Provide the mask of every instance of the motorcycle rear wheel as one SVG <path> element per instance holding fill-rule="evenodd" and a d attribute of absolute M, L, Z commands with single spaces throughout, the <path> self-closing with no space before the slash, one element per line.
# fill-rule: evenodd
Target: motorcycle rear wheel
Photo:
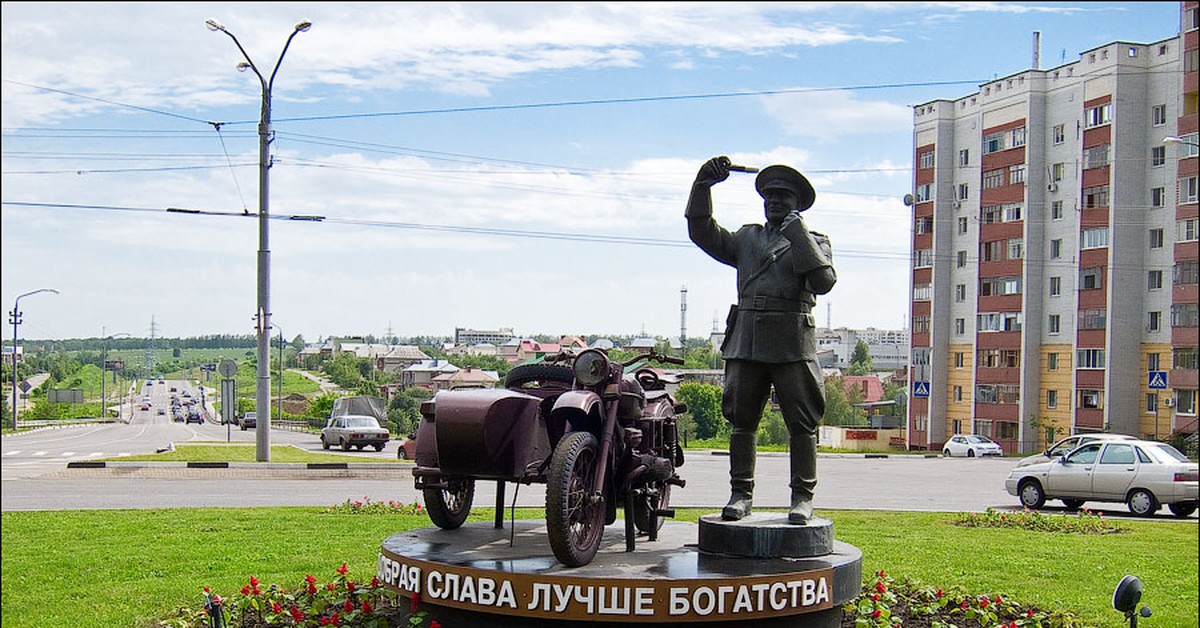
<path fill-rule="evenodd" d="M 423 494 L 426 510 L 431 521 L 440 528 L 447 530 L 457 529 L 465 522 L 469 515 L 473 501 L 475 484 L 474 479 L 447 479 L 450 489 L 429 488 L 423 489 Z"/>
<path fill-rule="evenodd" d="M 563 437 L 556 448 L 552 458 L 547 478 L 545 514 L 549 541 L 554 554 L 560 563 L 569 567 L 583 566 L 591 562 L 600 546 L 605 526 L 605 505 L 603 499 L 592 499 L 591 491 L 598 465 L 598 442 L 590 432 L 574 432 Z"/>
<path fill-rule="evenodd" d="M 657 510 L 669 508 L 671 485 L 664 481 L 660 481 L 644 489 L 634 497 L 632 514 L 636 528 L 639 532 L 647 534 L 660 530 L 666 517 L 653 514 Z"/>

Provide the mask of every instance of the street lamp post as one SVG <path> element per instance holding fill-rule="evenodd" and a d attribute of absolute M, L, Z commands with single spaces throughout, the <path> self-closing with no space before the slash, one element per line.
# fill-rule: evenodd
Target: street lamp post
<path fill-rule="evenodd" d="M 59 293 L 56 289 L 48 288 L 44 288 L 21 294 L 17 296 L 14 302 L 14 307 L 10 315 L 10 321 L 13 326 L 12 361 L 13 381 L 12 395 L 13 397 L 13 404 L 12 429 L 16 431 L 17 427 L 18 399 L 20 394 L 18 388 L 18 364 L 17 360 L 18 338 L 18 327 L 21 321 L 21 313 L 19 309 L 19 302 L 21 298 L 32 295 L 44 292 Z"/>
<path fill-rule="evenodd" d="M 270 317 L 269 183 L 271 128 L 271 92 L 276 74 L 292 40 L 299 33 L 311 29 L 311 22 L 306 20 L 295 25 L 284 46 L 269 77 L 264 78 L 236 37 L 217 21 L 209 19 L 205 23 L 210 30 L 223 32 L 231 38 L 246 60 L 237 66 L 240 71 L 251 69 L 259 79 L 262 91 L 261 114 L 259 126 L 259 211 L 258 218 L 259 234 L 257 299 L 258 305 L 256 314 L 257 356 L 256 407 L 258 414 L 256 426 L 256 460 L 260 462 L 270 461 L 270 371 L 269 367 Z"/>
<path fill-rule="evenodd" d="M 282 421 L 282 398 L 283 368 L 284 340 L 281 326 L 274 325 L 279 331 L 278 342 L 279 340 L 278 363 L 278 381 L 277 385 L 278 409 L 277 419 Z"/>
<path fill-rule="evenodd" d="M 130 334 L 122 332 L 110 335 L 104 335 L 105 331 L 102 325 L 102 334 L 104 342 L 101 359 L 101 402 L 100 406 L 101 414 L 101 418 L 107 419 L 106 400 L 107 402 L 105 382 L 107 378 L 107 353 L 110 340 L 119 336 L 130 337 Z M 121 405 L 118 406 L 118 419 L 121 419 Z M 114 383 L 116 383 L 116 373 L 114 368 Z"/>

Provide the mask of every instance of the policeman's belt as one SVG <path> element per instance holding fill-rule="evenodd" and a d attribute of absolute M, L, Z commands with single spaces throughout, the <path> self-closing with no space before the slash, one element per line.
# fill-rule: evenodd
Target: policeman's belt
<path fill-rule="evenodd" d="M 738 306 L 739 310 L 758 311 L 778 311 L 808 313 L 811 309 L 811 304 L 805 301 L 761 296 L 754 297 L 743 297 L 739 299 Z"/>

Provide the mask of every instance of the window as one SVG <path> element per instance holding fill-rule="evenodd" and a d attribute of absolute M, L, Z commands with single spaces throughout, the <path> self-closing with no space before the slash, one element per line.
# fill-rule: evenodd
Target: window
<path fill-rule="evenodd" d="M 1160 364 L 1159 353 L 1153 352 L 1147 354 L 1147 363 L 1148 367 L 1147 370 L 1150 371 L 1160 370 Z"/>
<path fill-rule="evenodd" d="M 1025 164 L 1018 164 L 1009 167 L 1009 184 L 1012 185 L 1021 184 L 1025 182 L 1027 169 Z"/>
<path fill-rule="evenodd" d="M 1182 30 L 1187 31 L 1197 29 L 1200 25 L 1200 8 L 1193 6 L 1191 7 L 1186 7 L 1183 12 L 1183 26 Z"/>
<path fill-rule="evenodd" d="M 961 318 L 956 318 L 954 323 L 955 327 L 955 334 L 959 336 L 965 335 L 965 319 Z"/>
<path fill-rule="evenodd" d="M 1156 146 L 1151 148 L 1151 165 L 1156 167 L 1159 166 L 1163 166 L 1166 162 L 1166 146 Z"/>
<path fill-rule="evenodd" d="M 1083 169 L 1091 169 L 1103 167 L 1109 165 L 1109 159 L 1110 145 L 1105 144 L 1083 150 L 1084 152 Z"/>
<path fill-rule="evenodd" d="M 1098 308 L 1081 309 L 1078 313 L 1078 325 L 1079 329 L 1093 329 L 1097 330 L 1106 328 L 1106 313 L 1104 309 Z"/>
<path fill-rule="evenodd" d="M 1182 159 L 1196 156 L 1200 151 L 1200 147 L 1197 147 L 1197 142 L 1200 137 L 1200 133 L 1193 132 L 1179 136 L 1182 141 L 1176 145 L 1178 158 Z"/>
<path fill-rule="evenodd" d="M 956 369 L 960 369 L 964 368 L 964 354 L 961 352 L 955 352 L 953 360 L 954 360 L 954 366 Z"/>
<path fill-rule="evenodd" d="M 1193 328 L 1200 325 L 1200 309 L 1197 304 L 1182 303 L 1171 305 L 1172 327 L 1188 327 Z"/>
<path fill-rule="evenodd" d="M 1147 276 L 1147 290 L 1160 290 L 1163 286 L 1163 274 L 1162 270 L 1149 270 Z"/>
<path fill-rule="evenodd" d="M 960 149 L 958 155 L 958 164 L 961 168 L 969 165 L 969 149 Z"/>
<path fill-rule="evenodd" d="M 1098 267 L 1080 269 L 1079 290 L 1093 290 L 1103 288 L 1102 279 L 1102 270 Z"/>
<path fill-rule="evenodd" d="M 1062 239 L 1052 239 L 1050 242 L 1050 259 L 1057 259 L 1061 258 L 1062 252 Z"/>
<path fill-rule="evenodd" d="M 999 261 L 1004 259 L 1004 253 L 1007 241 L 1003 240 L 994 241 L 981 243 L 979 261 Z"/>
<path fill-rule="evenodd" d="M 957 198 L 961 201 L 969 199 L 969 184 L 965 183 L 961 183 L 958 187 L 958 193 Z"/>
<path fill-rule="evenodd" d="M 1173 285 L 1195 285 L 1200 283 L 1200 261 L 1196 260 L 1177 261 L 1173 268 Z"/>
<path fill-rule="evenodd" d="M 1151 207 L 1158 208 L 1165 207 L 1166 203 L 1166 188 L 1161 186 L 1159 187 L 1155 187 L 1151 189 Z"/>
<path fill-rule="evenodd" d="M 1059 145 L 1065 143 L 1065 128 L 1064 124 L 1054 125 L 1052 134 L 1053 136 L 1053 145 Z"/>
<path fill-rule="evenodd" d="M 1053 335 L 1060 334 L 1060 315 L 1056 314 L 1051 314 L 1053 315 L 1049 315 L 1048 322 L 1048 332 Z"/>
<path fill-rule="evenodd" d="M 1048 363 L 1048 367 L 1047 367 L 1049 371 L 1058 371 L 1058 353 L 1049 353 L 1047 356 Z"/>
<path fill-rule="evenodd" d="M 1024 146 L 1026 143 L 1026 127 L 1021 126 L 1012 130 L 1011 135 L 1011 145 L 1014 147 Z"/>
<path fill-rule="evenodd" d="M 1020 294 L 1022 281 L 1020 277 L 1001 277 L 997 278 L 988 278 L 980 279 L 979 284 L 979 292 L 980 296 L 994 296 Z"/>
<path fill-rule="evenodd" d="M 1002 206 L 1004 214 L 1003 221 L 1006 222 L 1020 221 L 1022 218 L 1022 206 L 1018 204 L 1007 204 Z"/>
<path fill-rule="evenodd" d="M 1155 333 L 1161 331 L 1162 315 L 1162 311 L 1148 311 L 1147 328 L 1147 332 Z"/>
<path fill-rule="evenodd" d="M 913 333 L 928 333 L 930 330 L 930 326 L 931 318 L 928 316 L 914 316 L 912 323 L 912 329 Z"/>
<path fill-rule="evenodd" d="M 1051 202 L 1051 216 L 1052 220 L 1062 220 L 1064 216 L 1063 207 L 1063 201 L 1059 200 Z"/>
<path fill-rule="evenodd" d="M 1134 451 L 1131 445 L 1115 443 L 1117 444 L 1110 444 L 1104 449 L 1099 462 L 1100 464 L 1121 465 L 1132 465 L 1134 462 Z"/>
<path fill-rule="evenodd" d="M 927 283 L 915 284 L 913 288 L 913 301 L 929 301 L 932 296 L 932 291 L 931 284 Z"/>
<path fill-rule="evenodd" d="M 925 217 L 917 217 L 914 222 L 915 233 L 918 234 L 932 233 L 933 229 L 933 220 L 932 216 L 927 216 Z"/>
<path fill-rule="evenodd" d="M 1196 175 L 1179 179 L 1178 182 L 1178 203 L 1182 204 L 1187 203 L 1193 203 L 1197 202 L 1198 192 Z"/>
<path fill-rule="evenodd" d="M 1187 370 L 1196 370 L 1198 366 L 1198 356 L 1200 353 L 1195 347 L 1184 347 L 1173 349 L 1172 360 L 1173 368 Z"/>
<path fill-rule="evenodd" d="M 953 400 L 956 402 L 963 402 L 963 393 L 962 386 L 956 384 L 953 388 Z"/>
<path fill-rule="evenodd" d="M 1108 246 L 1108 227 L 1098 227 L 1081 231 L 1080 246 L 1081 249 L 1103 248 Z"/>
<path fill-rule="evenodd" d="M 1186 415 L 1196 415 L 1196 395 L 1197 391 L 1194 389 L 1175 389 L 1176 399 L 1176 413 Z"/>
<path fill-rule="evenodd" d="M 1166 124 L 1167 120 L 1167 110 L 1165 104 L 1160 104 L 1152 107 L 1152 126 L 1161 126 Z"/>
<path fill-rule="evenodd" d="M 1200 238 L 1200 219 L 1195 218 L 1176 220 L 1176 242 L 1183 242 L 1194 241 Z"/>
<path fill-rule="evenodd" d="M 922 202 L 927 201 L 932 199 L 932 184 L 924 184 L 916 186 L 916 202 Z"/>
<path fill-rule="evenodd" d="M 958 217 L 958 234 L 966 234 L 968 231 L 968 219 L 965 217 Z"/>
<path fill-rule="evenodd" d="M 982 178 L 982 185 L 983 189 L 992 189 L 1001 187 L 1004 184 L 1006 169 L 995 169 L 983 173 Z"/>
<path fill-rule="evenodd" d="M 1051 276 L 1049 283 L 1049 293 L 1051 297 L 1056 297 L 1061 295 L 1061 276 Z"/>
<path fill-rule="evenodd" d="M 1102 408 L 1103 395 L 1103 391 L 1091 389 L 1079 389 L 1079 401 L 1078 406 L 1082 408 L 1097 409 Z M 1100 445 L 1097 443 L 1096 448 L 1098 450 Z"/>
<path fill-rule="evenodd" d="M 1019 350 L 1011 349 L 981 349 L 977 351 L 977 366 L 987 368 L 1016 368 L 1020 366 L 1020 354 Z"/>
<path fill-rule="evenodd" d="M 1149 229 L 1148 236 L 1149 234 L 1149 248 L 1153 249 L 1162 248 L 1164 245 L 1164 230 L 1160 228 Z"/>
<path fill-rule="evenodd" d="M 1109 201 L 1109 185 L 1102 185 L 1083 189 L 1083 202 L 1082 204 L 1084 208 L 1093 208 L 1108 207 Z"/>
<path fill-rule="evenodd" d="M 1014 238 L 1007 241 L 1007 259 L 1023 259 L 1023 239 L 1019 238 Z"/>
<path fill-rule="evenodd" d="M 921 152 L 918 157 L 919 163 L 919 169 L 930 169 L 934 167 L 934 153 L 931 149 L 930 151 Z"/>
<path fill-rule="evenodd" d="M 964 249 L 956 252 L 956 267 L 961 268 L 966 266 L 967 262 L 967 253 Z"/>
<path fill-rule="evenodd" d="M 1003 331 L 1007 332 L 1020 331 L 1022 326 L 1022 314 L 1018 312 L 997 312 L 993 313 L 984 313 L 977 315 L 977 329 L 981 332 L 996 332 Z"/>
<path fill-rule="evenodd" d="M 1107 124 L 1111 121 L 1111 104 L 1104 104 L 1090 108 L 1085 111 L 1085 127 L 1090 128 Z"/>
<path fill-rule="evenodd" d="M 933 265 L 933 253 L 932 249 L 916 249 L 913 254 L 913 264 L 914 268 L 929 267 Z"/>
<path fill-rule="evenodd" d="M 955 302 L 961 303 L 966 301 L 966 284 L 957 284 L 955 287 Z"/>
<path fill-rule="evenodd" d="M 1006 134 L 1003 132 L 991 134 L 983 137 L 982 144 L 982 149 L 984 154 L 988 154 L 1000 151 L 1005 150 L 1005 139 Z"/>
<path fill-rule="evenodd" d="M 1065 171 L 1065 163 L 1060 162 L 1052 165 L 1051 174 L 1051 181 L 1058 182 L 1063 180 Z"/>
<path fill-rule="evenodd" d="M 1047 397 L 1046 404 L 1047 408 L 1057 408 L 1058 402 L 1057 398 L 1058 398 L 1056 390 L 1048 390 L 1047 393 Z"/>

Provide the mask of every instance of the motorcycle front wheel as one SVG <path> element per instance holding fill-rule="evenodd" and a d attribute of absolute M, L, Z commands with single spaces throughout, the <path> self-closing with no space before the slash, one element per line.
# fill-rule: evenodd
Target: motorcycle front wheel
<path fill-rule="evenodd" d="M 554 451 L 547 478 L 546 499 L 546 522 L 550 545 L 558 561 L 569 568 L 589 564 L 599 548 L 605 526 L 605 510 L 603 500 L 592 496 L 591 491 L 598 465 L 598 442 L 590 432 L 574 432 L 563 437 Z"/>
<path fill-rule="evenodd" d="M 423 495 L 428 516 L 433 523 L 440 528 L 447 530 L 457 529 L 465 522 L 469 515 L 473 501 L 475 484 L 473 479 L 446 479 L 449 488 L 445 489 L 433 488 L 423 488 Z"/>

